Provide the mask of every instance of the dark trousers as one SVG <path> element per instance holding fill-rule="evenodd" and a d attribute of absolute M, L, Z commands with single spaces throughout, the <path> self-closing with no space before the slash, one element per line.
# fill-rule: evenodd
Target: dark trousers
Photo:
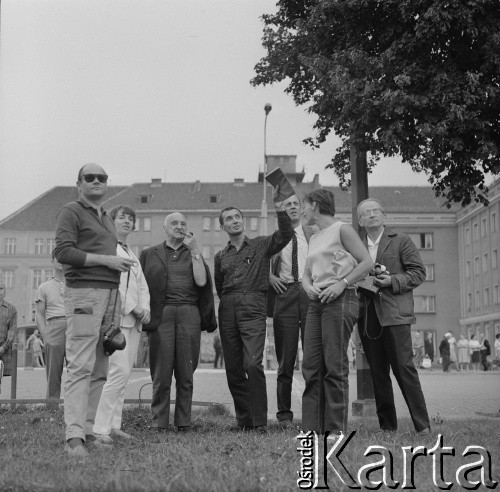
<path fill-rule="evenodd" d="M 449 371 L 450 361 L 450 355 L 448 354 L 444 354 L 440 357 L 442 357 L 442 366 L 443 372 L 447 372 Z"/>
<path fill-rule="evenodd" d="M 291 409 L 291 397 L 293 376 L 298 346 L 299 332 L 301 337 L 302 347 L 304 346 L 304 334 L 309 300 L 300 283 L 288 284 L 287 290 L 281 294 L 276 294 L 273 318 L 274 337 L 277 360 L 279 364 L 277 378 L 277 402 L 278 406 L 277 419 L 280 421 L 293 419 L 293 413 Z"/>
<path fill-rule="evenodd" d="M 46 369 L 47 383 L 47 388 L 46 399 L 59 399 L 61 394 L 61 379 L 64 366 L 67 322 L 65 318 L 50 319 L 47 322 L 43 337 L 45 344 Z"/>
<path fill-rule="evenodd" d="M 168 305 L 164 307 L 161 322 L 156 330 L 148 332 L 150 359 L 150 368 L 153 385 L 153 391 L 151 408 L 153 416 L 153 421 L 159 428 L 167 428 L 169 423 L 171 383 L 173 373 L 175 375 L 176 387 L 176 398 L 174 420 L 174 426 L 188 426 L 191 422 L 191 415 L 193 384 L 193 375 L 197 367 L 199 355 L 201 335 L 200 318 L 198 307 L 194 305 Z"/>
<path fill-rule="evenodd" d="M 365 334 L 363 319 L 359 324 L 359 334 L 370 367 L 374 388 L 377 412 L 381 429 L 390 430 L 397 430 L 397 418 L 390 372 L 391 367 L 400 388 L 410 413 L 415 428 L 417 432 L 429 427 L 430 424 L 426 406 L 417 371 L 414 365 L 410 325 L 385 326 L 381 327 L 372 301 L 369 301 Z"/>
<path fill-rule="evenodd" d="M 302 430 L 323 433 L 327 431 L 341 431 L 346 432 L 347 428 L 349 395 L 349 363 L 347 353 L 350 338 L 359 313 L 359 302 L 354 289 L 346 289 L 339 297 L 329 303 L 321 303 L 317 301 L 310 301 L 304 336 L 304 352 L 302 370 L 305 381 L 305 387 L 302 403 Z"/>
<path fill-rule="evenodd" d="M 219 327 L 225 362 L 228 385 L 234 401 L 237 424 L 244 426 L 261 426 L 267 424 L 267 404 L 266 381 L 262 363 L 266 332 L 266 295 L 259 293 L 242 293 L 222 295 L 219 307 Z"/>

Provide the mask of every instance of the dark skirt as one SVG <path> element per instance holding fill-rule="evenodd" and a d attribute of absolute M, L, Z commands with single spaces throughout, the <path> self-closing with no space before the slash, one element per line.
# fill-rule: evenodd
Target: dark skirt
<path fill-rule="evenodd" d="M 480 351 L 478 350 L 474 351 L 473 350 L 471 357 L 471 363 L 479 363 L 480 361 Z"/>

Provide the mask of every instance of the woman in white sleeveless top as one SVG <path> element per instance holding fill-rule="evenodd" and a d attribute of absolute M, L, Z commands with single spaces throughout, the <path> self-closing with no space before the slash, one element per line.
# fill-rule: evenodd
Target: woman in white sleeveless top
<path fill-rule="evenodd" d="M 349 395 L 348 381 L 349 367 L 347 351 L 353 327 L 359 315 L 359 303 L 353 284 L 369 273 L 374 266 L 368 251 L 357 234 L 351 226 L 335 219 L 334 194 L 325 189 L 318 189 L 305 196 L 303 214 L 307 225 L 316 225 L 320 230 L 311 237 L 302 285 L 310 300 L 304 336 L 303 374 L 305 382 L 302 406 L 302 430 L 320 433 L 331 432 L 335 433 L 346 432 Z"/>

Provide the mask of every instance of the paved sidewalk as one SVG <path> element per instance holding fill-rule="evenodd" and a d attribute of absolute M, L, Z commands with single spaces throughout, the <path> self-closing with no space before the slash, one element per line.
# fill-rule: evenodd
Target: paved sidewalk
<path fill-rule="evenodd" d="M 500 372 L 444 373 L 436 370 L 431 372 L 427 371 L 419 371 L 420 377 L 430 416 L 436 417 L 464 419 L 481 417 L 475 412 L 494 413 L 500 411 Z M 193 400 L 226 404 L 233 412 L 232 399 L 228 388 L 224 370 L 207 368 L 208 364 L 204 364 L 195 373 Z M 21 369 L 18 372 L 17 399 L 39 399 L 45 397 L 46 383 L 44 369 Z M 134 369 L 126 393 L 126 398 L 135 399 L 141 398 L 150 399 L 152 388 L 149 369 Z M 300 371 L 295 371 L 292 401 L 292 408 L 296 419 L 301 419 L 301 398 L 304 387 L 304 382 Z M 266 371 L 267 387 L 269 407 L 269 419 L 275 419 L 276 410 L 276 371 Z M 397 383 L 393 381 L 398 417 L 410 417 Z M 0 400 L 10 399 L 10 377 L 5 377 L 2 382 Z M 351 388 L 349 411 L 351 411 L 351 403 L 356 397 L 356 373 L 351 371 L 349 379 Z M 175 397 L 174 387 L 171 398 Z"/>

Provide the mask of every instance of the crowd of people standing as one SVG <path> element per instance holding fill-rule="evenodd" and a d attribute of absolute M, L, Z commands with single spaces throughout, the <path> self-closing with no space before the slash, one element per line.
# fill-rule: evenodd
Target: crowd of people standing
<path fill-rule="evenodd" d="M 349 225 L 336 219 L 334 193 L 321 187 L 301 199 L 296 195 L 282 196 L 277 186 L 274 195 L 279 229 L 267 236 L 246 237 L 242 210 L 232 205 L 220 211 L 219 221 L 229 243 L 214 258 L 214 287 L 220 299 L 217 322 L 211 274 L 184 213 L 173 212 L 164 219 L 165 241 L 144 250 L 138 259 L 126 242 L 136 222 L 135 210 L 122 204 L 108 212 L 102 207 L 109 179 L 101 165 L 86 164 L 77 175 L 78 200 L 65 205 L 58 214 L 54 258 L 55 277 L 40 286 L 37 295 L 37 321 L 42 337 L 33 338 L 33 351 L 38 362 L 43 365 L 42 349 L 45 344 L 48 400 L 61 398 L 61 375 L 66 360 L 67 375 L 64 389 L 65 451 L 71 456 L 86 457 L 91 446 L 111 447 L 115 438 L 132 439 L 121 427 L 125 391 L 139 347 L 142 330 L 147 333 L 153 394 L 151 409 L 153 427 L 160 431 L 190 432 L 194 376 L 199 360 L 201 331 L 214 332 L 215 366 L 223 362 L 236 413 L 236 431 L 266 432 L 268 405 L 263 359 L 266 335 L 266 316 L 272 317 L 278 369 L 277 382 L 278 423 L 284 427 L 293 426 L 292 385 L 300 338 L 303 349 L 302 371 L 306 385 L 302 399 L 302 430 L 337 434 L 348 430 L 349 373 L 353 329 L 357 325 L 362 346 L 370 366 L 380 429 L 394 432 L 398 425 L 390 374 L 392 370 L 409 409 L 416 433 L 430 433 L 430 422 L 417 370 L 426 359 L 435 360 L 433 337 L 412 336 L 411 325 L 416 323 L 413 307 L 413 290 L 425 280 L 425 269 L 416 246 L 407 235 L 388 229 L 383 204 L 375 198 L 362 201 L 357 208 L 360 235 Z M 456 340 L 452 333 L 446 333 L 438 348 L 444 371 L 487 367 L 492 349 L 484 337 Z M 7 361 L 12 349 L 15 326 L 15 308 L 2 300 L 6 289 L 0 284 L 0 360 Z M 120 327 L 123 343 L 112 348 L 103 342 L 110 327 Z M 170 420 L 171 377 L 175 376 L 176 398 L 172 427 Z M 371 289 L 360 290 L 358 282 L 370 279 Z M 500 335 L 496 335 L 495 350 L 500 353 Z"/>

